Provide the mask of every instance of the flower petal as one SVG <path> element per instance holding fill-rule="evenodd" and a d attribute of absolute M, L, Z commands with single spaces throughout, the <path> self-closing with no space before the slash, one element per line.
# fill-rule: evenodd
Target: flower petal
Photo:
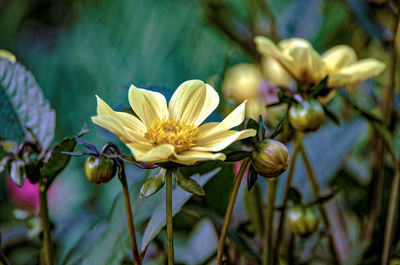
<path fill-rule="evenodd" d="M 256 135 L 256 131 L 252 129 L 248 129 L 241 131 L 235 131 L 231 130 L 222 132 L 218 134 L 215 134 L 197 141 L 196 145 L 190 149 L 192 150 L 197 151 L 219 151 L 225 148 L 235 141 L 246 138 L 251 137 Z"/>
<path fill-rule="evenodd" d="M 241 124 L 243 121 L 245 117 L 246 111 L 246 101 L 245 101 L 233 110 L 222 122 L 218 123 L 208 123 L 204 124 L 199 127 L 198 140 L 200 140 L 208 137 L 214 134 L 218 134 L 218 133 L 226 131 Z"/>
<path fill-rule="evenodd" d="M 221 153 L 200 152 L 194 151 L 186 151 L 179 154 L 175 154 L 175 159 L 172 159 L 172 161 L 182 164 L 187 165 L 193 165 L 197 163 L 197 162 L 213 160 L 225 160 L 226 158 L 225 154 Z"/>
<path fill-rule="evenodd" d="M 215 110 L 219 103 L 219 98 L 218 94 L 214 89 L 214 88 L 200 80 L 191 80 L 183 83 L 179 86 L 173 95 L 170 101 L 169 106 L 169 111 L 172 118 L 176 118 L 178 120 L 186 122 L 188 124 L 192 124 L 196 127 L 198 126 Z"/>
<path fill-rule="evenodd" d="M 131 84 L 129 91 L 129 102 L 133 110 L 144 123 L 145 124 L 150 124 L 154 121 L 158 119 L 164 119 L 169 117 L 169 114 L 165 97 L 161 94 L 157 92 L 152 91 L 138 88 Z"/>
<path fill-rule="evenodd" d="M 106 129 L 119 137 L 124 143 L 137 142 L 141 142 L 141 138 L 135 138 L 136 135 L 137 137 L 137 133 L 126 127 L 116 118 L 111 116 L 107 116 L 101 115 L 103 116 L 94 116 L 92 117 L 92 121 L 96 124 Z"/>
<path fill-rule="evenodd" d="M 110 116 L 116 118 L 123 127 L 126 127 L 132 130 L 135 139 L 142 141 L 147 141 L 144 137 L 144 133 L 145 133 L 147 129 L 143 122 L 141 121 L 133 115 L 123 112 L 117 112 L 113 110 L 110 106 L 99 97 L 96 94 L 97 102 L 97 112 L 99 116 Z"/>
<path fill-rule="evenodd" d="M 163 144 L 154 146 L 149 148 L 146 146 L 139 144 L 127 144 L 128 148 L 130 149 L 134 156 L 137 161 L 151 163 L 156 163 L 165 162 L 171 160 L 170 156 L 174 154 L 174 146 L 173 146 L 169 144 Z"/>
<path fill-rule="evenodd" d="M 322 53 L 322 58 L 327 66 L 329 67 L 331 71 L 338 70 L 338 69 L 349 65 L 356 62 L 357 60 L 357 56 L 354 50 L 350 46 L 346 45 L 339 45 L 330 49 L 323 54 Z"/>

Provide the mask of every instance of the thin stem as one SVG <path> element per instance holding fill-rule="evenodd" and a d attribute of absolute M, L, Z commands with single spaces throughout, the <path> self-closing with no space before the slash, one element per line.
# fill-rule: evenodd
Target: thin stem
<path fill-rule="evenodd" d="M 0 264 L 5 265 L 10 265 L 10 263 L 7 258 L 4 254 L 1 248 L 0 249 Z"/>
<path fill-rule="evenodd" d="M 135 265 L 140 265 L 142 264 L 138 250 L 135 230 L 132 212 L 131 209 L 131 205 L 129 191 L 127 182 L 126 177 L 125 169 L 123 164 L 121 161 L 120 166 L 119 178 L 122 185 L 124 201 L 128 227 L 129 231 L 131 247 L 132 254 L 134 259 Z"/>
<path fill-rule="evenodd" d="M 307 154 L 303 143 L 301 143 L 301 153 L 304 164 L 311 187 L 315 198 L 320 198 L 322 194 L 317 178 L 311 163 Z M 329 239 L 330 247 L 334 260 L 334 264 L 341 264 L 339 256 L 339 252 L 335 243 L 334 238 L 330 230 L 331 222 L 328 215 L 325 207 L 323 204 L 319 204 L 319 208 L 325 227 L 329 232 Z"/>
<path fill-rule="evenodd" d="M 265 226 L 264 230 L 265 236 L 265 246 L 263 256 L 264 264 L 267 265 L 272 265 L 274 261 L 273 244 L 272 246 L 273 240 L 273 225 L 275 209 L 275 201 L 277 190 L 277 186 L 278 182 L 276 179 L 272 179 L 268 181 L 268 197 L 266 213 L 265 220 Z"/>
<path fill-rule="evenodd" d="M 400 182 L 400 164 L 396 161 L 392 161 L 394 162 L 395 172 L 392 184 L 392 188 L 391 190 L 387 216 L 385 230 L 383 251 L 381 259 L 381 265 L 385 265 L 388 264 L 388 261 L 390 249 L 394 231 L 393 232 L 393 228 L 396 216 L 396 211 L 398 207 L 399 192 Z"/>
<path fill-rule="evenodd" d="M 49 212 L 48 208 L 47 191 L 45 185 L 41 184 L 39 185 L 40 203 L 40 211 L 41 223 L 43 231 L 43 245 L 44 261 L 46 265 L 53 265 L 54 263 L 54 259 L 52 243 L 52 238 L 50 228 Z"/>
<path fill-rule="evenodd" d="M 234 185 L 232 190 L 230 196 L 227 208 L 225 215 L 223 224 L 219 240 L 218 246 L 217 261 L 217 265 L 222 265 L 222 261 L 224 249 L 224 246 L 231 217 L 237 196 L 242 179 L 245 171 L 250 162 L 249 158 L 247 158 L 242 161 L 242 164 L 240 169 L 234 181 Z"/>
<path fill-rule="evenodd" d="M 172 171 L 168 169 L 166 175 L 166 207 L 167 237 L 168 259 L 168 265 L 173 265 L 174 263 L 174 255 L 173 234 L 173 230 L 172 209 Z"/>
<path fill-rule="evenodd" d="M 281 212 L 280 215 L 276 232 L 274 248 L 275 257 L 277 256 L 276 253 L 278 253 L 281 240 L 282 239 L 284 234 L 283 225 L 285 221 L 286 213 L 286 207 L 288 200 L 288 191 L 291 185 L 293 179 L 296 162 L 298 155 L 299 149 L 301 148 L 301 144 L 303 135 L 300 133 L 298 133 L 295 139 L 294 147 L 287 175 L 283 194 L 282 205 L 283 207 Z"/>
<path fill-rule="evenodd" d="M 288 264 L 295 264 L 295 258 L 294 254 L 296 246 L 296 236 L 292 233 L 291 232 L 290 238 L 288 252 Z"/>

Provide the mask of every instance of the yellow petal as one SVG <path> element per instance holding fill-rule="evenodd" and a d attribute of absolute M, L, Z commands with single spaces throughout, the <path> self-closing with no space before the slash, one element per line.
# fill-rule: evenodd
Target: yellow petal
<path fill-rule="evenodd" d="M 271 57 L 265 56 L 263 56 L 262 61 L 262 65 L 263 71 L 265 78 L 280 87 L 289 88 L 293 87 L 292 86 L 293 80 L 289 74 L 276 60 Z"/>
<path fill-rule="evenodd" d="M 192 124 L 196 127 L 198 126 L 215 110 L 219 103 L 219 98 L 218 94 L 214 89 L 214 88 L 200 80 L 191 80 L 183 83 L 179 86 L 173 95 L 170 101 L 169 105 L 169 109 L 171 117 L 184 122 L 188 124 Z"/>
<path fill-rule="evenodd" d="M 173 161 L 181 164 L 188 165 L 193 165 L 197 163 L 197 162 L 213 160 L 225 160 L 226 158 L 225 154 L 221 153 L 200 152 L 194 151 L 186 151 L 179 154 L 175 154 L 175 159 L 173 159 Z"/>
<path fill-rule="evenodd" d="M 356 62 L 357 61 L 357 57 L 355 52 L 350 46 L 346 45 L 339 45 L 332 48 L 325 52 L 322 56 L 322 58 L 327 66 L 331 69 L 328 70 L 332 71 L 336 70 L 340 68 L 344 67 Z"/>
<path fill-rule="evenodd" d="M 96 124 L 108 130 L 119 137 L 124 143 L 135 142 L 137 142 L 141 140 L 139 139 L 135 139 L 135 133 L 131 130 L 128 128 L 123 126 L 121 122 L 116 118 L 111 116 L 106 116 L 102 115 L 104 116 L 96 116 L 92 117 L 92 121 Z"/>
<path fill-rule="evenodd" d="M 311 48 L 312 50 L 312 46 L 310 42 L 304 39 L 300 38 L 288 38 L 290 39 L 286 39 L 279 42 L 278 46 L 282 48 L 284 51 L 285 52 L 290 53 L 290 51 L 296 48 Z"/>
<path fill-rule="evenodd" d="M 218 123 L 208 123 L 204 124 L 199 127 L 198 140 L 200 140 L 206 138 L 211 135 L 226 131 L 241 124 L 243 121 L 245 117 L 246 109 L 246 101 L 245 101 L 233 110 L 222 122 Z"/>
<path fill-rule="evenodd" d="M 0 49 L 0 58 L 4 58 L 8 60 L 13 63 L 16 63 L 16 59 L 15 55 L 10 52 L 6 50 Z"/>
<path fill-rule="evenodd" d="M 158 119 L 164 119 L 169 117 L 169 114 L 165 97 L 160 93 L 138 88 L 131 84 L 129 91 L 129 102 L 131 106 L 134 111 L 142 121 L 146 124 L 150 124 L 154 121 Z"/>
<path fill-rule="evenodd" d="M 290 56 L 284 54 L 272 41 L 265 37 L 260 36 L 256 36 L 254 40 L 256 44 L 257 51 L 261 54 L 268 57 L 271 57 L 277 61 L 290 75 L 296 79 L 299 75 L 299 74 L 294 61 Z"/>
<path fill-rule="evenodd" d="M 145 125 L 137 118 L 133 115 L 123 112 L 116 112 L 105 102 L 99 97 L 96 94 L 97 102 L 97 114 L 100 116 L 110 116 L 116 118 L 122 126 L 129 128 L 132 132 L 135 139 L 142 141 L 147 141 L 144 137 L 144 133 L 145 133 L 147 129 Z"/>
<path fill-rule="evenodd" d="M 139 144 L 127 144 L 128 148 L 130 149 L 134 156 L 137 161 L 145 162 L 150 163 L 156 163 L 165 162 L 171 160 L 171 156 L 174 155 L 174 146 L 173 146 L 169 144 L 163 144 L 154 146 L 149 149 Z"/>
<path fill-rule="evenodd" d="M 212 135 L 206 138 L 200 139 L 197 142 L 195 146 L 191 148 L 191 150 L 198 151 L 219 151 L 225 148 L 234 142 L 238 140 L 247 138 L 256 135 L 256 131 L 252 129 L 248 129 L 241 131 L 235 131 L 231 130 Z"/>

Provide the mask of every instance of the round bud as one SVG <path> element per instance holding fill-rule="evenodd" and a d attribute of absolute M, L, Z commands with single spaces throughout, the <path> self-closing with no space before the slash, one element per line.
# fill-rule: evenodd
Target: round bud
<path fill-rule="evenodd" d="M 286 169 L 288 165 L 289 161 L 289 154 L 286 146 L 278 141 L 270 139 L 267 139 L 257 145 L 255 150 L 251 153 L 252 165 L 256 172 L 260 175 L 267 178 L 273 178 L 278 176 L 283 173 Z"/>
<path fill-rule="evenodd" d="M 319 213 L 317 209 L 313 207 L 304 207 L 299 205 L 292 208 L 288 211 L 288 220 L 291 231 L 294 235 L 302 237 L 307 237 L 317 231 L 319 223 L 320 217 Z"/>
<path fill-rule="evenodd" d="M 105 157 L 100 157 L 90 156 L 86 159 L 85 163 L 85 167 L 84 168 L 87 179 L 91 182 L 96 183 L 94 184 L 106 183 L 110 181 L 114 176 L 116 172 L 116 166 L 113 160 Z"/>
<path fill-rule="evenodd" d="M 320 103 L 316 100 L 313 99 L 302 102 L 301 104 L 296 104 L 290 107 L 289 112 L 289 119 L 292 126 L 295 130 L 303 132 L 315 131 L 321 126 L 324 120 L 325 116 L 324 110 Z"/>

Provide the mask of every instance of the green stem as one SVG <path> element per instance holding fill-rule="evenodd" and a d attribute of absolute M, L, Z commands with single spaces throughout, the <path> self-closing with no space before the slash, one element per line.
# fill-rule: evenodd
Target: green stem
<path fill-rule="evenodd" d="M 292 233 L 291 232 L 290 238 L 288 250 L 288 264 L 295 264 L 295 258 L 294 253 L 295 255 L 296 241 L 296 236 Z"/>
<path fill-rule="evenodd" d="M 311 163 L 305 149 L 303 141 L 300 148 L 302 157 L 309 181 L 315 198 L 320 198 L 322 194 L 317 178 Z M 323 204 L 319 204 L 319 209 L 326 229 L 329 233 L 329 239 L 330 247 L 334 260 L 334 264 L 341 264 L 339 256 L 339 252 L 335 243 L 334 238 L 330 230 L 331 226 L 331 222 L 327 213 L 326 209 Z"/>
<path fill-rule="evenodd" d="M 225 215 L 223 224 L 219 240 L 218 246 L 217 261 L 217 265 L 222 265 L 222 261 L 224 250 L 224 246 L 231 217 L 237 196 L 242 179 L 245 171 L 250 162 L 250 158 L 247 158 L 242 161 L 242 163 L 241 167 L 234 181 L 234 185 L 232 190 L 230 196 L 227 208 Z"/>
<path fill-rule="evenodd" d="M 167 237 L 168 259 L 168 265 L 173 265 L 174 263 L 174 256 L 173 235 L 173 231 L 172 210 L 172 171 L 168 168 L 166 175 L 166 213 Z"/>
<path fill-rule="evenodd" d="M 275 201 L 277 190 L 277 186 L 278 182 L 276 179 L 272 179 L 268 181 L 268 196 L 267 207 L 266 211 L 264 232 L 265 234 L 265 246 L 263 256 L 264 264 L 267 265 L 272 265 L 274 261 L 273 247 L 272 242 L 273 244 L 273 226 L 275 205 Z"/>
<path fill-rule="evenodd" d="M 40 211 L 41 223 L 43 231 L 43 247 L 44 261 L 46 265 L 53 265 L 54 263 L 54 259 L 52 243 L 52 238 L 50 228 L 49 212 L 48 207 L 47 191 L 45 185 L 41 184 L 39 185 L 40 203 Z"/>
<path fill-rule="evenodd" d="M 390 249 L 394 231 L 393 230 L 395 220 L 396 216 L 396 211 L 398 207 L 399 192 L 400 182 L 400 166 L 396 159 L 394 159 L 395 174 L 393 179 L 389 202 L 388 210 L 385 229 L 383 251 L 381 259 L 381 265 L 385 265 L 388 264 Z"/>
<path fill-rule="evenodd" d="M 142 264 L 138 250 L 136 238 L 135 228 L 134 226 L 133 215 L 131 209 L 131 205 L 129 191 L 124 167 L 122 164 L 119 174 L 119 178 L 122 185 L 124 201 L 126 215 L 129 232 L 130 237 L 131 249 L 135 264 L 136 265 L 140 265 Z"/>
<path fill-rule="evenodd" d="M 1 248 L 0 249 L 0 264 L 3 265 L 10 265 L 10 263 L 4 254 Z"/>
<path fill-rule="evenodd" d="M 288 191 L 291 185 L 293 179 L 296 162 L 298 155 L 299 149 L 301 148 L 301 144 L 303 135 L 299 132 L 296 136 L 294 146 L 293 152 L 291 158 L 290 164 L 288 169 L 288 173 L 286 179 L 283 195 L 282 202 L 282 206 L 283 206 L 279 219 L 276 234 L 274 248 L 275 257 L 276 257 L 279 250 L 280 243 L 284 233 L 283 227 L 284 221 L 285 223 L 286 211 L 286 207 L 288 199 Z"/>

